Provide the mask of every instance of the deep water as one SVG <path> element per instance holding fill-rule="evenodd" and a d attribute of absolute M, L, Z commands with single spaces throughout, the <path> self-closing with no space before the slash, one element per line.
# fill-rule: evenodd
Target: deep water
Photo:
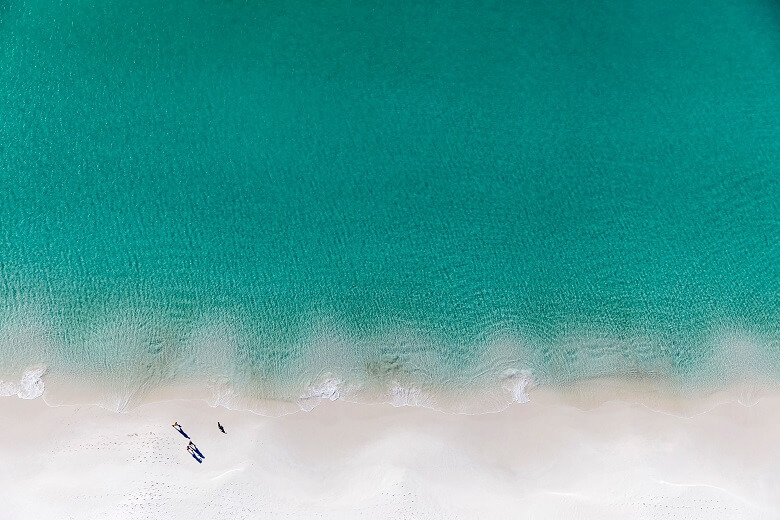
<path fill-rule="evenodd" d="M 500 383 L 512 371 L 529 371 L 538 382 L 554 384 L 592 377 L 653 377 L 721 383 L 734 378 L 780 379 L 780 10 L 769 0 L 540 2 L 438 1 L 161 1 L 0 0 L 0 367 L 7 376 L 41 363 L 54 375 L 106 382 L 119 392 L 140 392 L 177 381 L 205 379 L 262 397 L 293 398 L 331 377 L 359 386 L 457 390 Z"/>

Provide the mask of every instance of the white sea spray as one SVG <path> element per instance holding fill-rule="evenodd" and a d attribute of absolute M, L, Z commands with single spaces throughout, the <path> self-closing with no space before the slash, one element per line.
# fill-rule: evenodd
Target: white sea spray
<path fill-rule="evenodd" d="M 43 395 L 45 389 L 45 385 L 42 378 L 48 369 L 44 366 L 26 370 L 18 383 L 4 381 L 0 381 L 0 396 L 11 396 L 15 395 L 23 399 L 34 399 Z"/>
<path fill-rule="evenodd" d="M 310 386 L 299 398 L 299 406 L 304 410 L 308 411 L 312 409 L 324 399 L 335 401 L 341 399 L 344 388 L 345 382 L 340 379 L 332 377 L 328 377 L 320 383 Z"/>
<path fill-rule="evenodd" d="M 391 389 L 390 393 L 391 399 L 390 403 L 395 407 L 412 406 L 430 407 L 433 403 L 431 398 L 424 393 L 421 389 L 414 387 L 407 387 L 396 385 Z"/>
<path fill-rule="evenodd" d="M 526 370 L 508 369 L 502 374 L 503 388 L 509 392 L 512 398 L 512 402 L 519 403 L 525 403 L 530 402 L 530 398 L 528 391 L 536 385 L 532 374 Z"/>

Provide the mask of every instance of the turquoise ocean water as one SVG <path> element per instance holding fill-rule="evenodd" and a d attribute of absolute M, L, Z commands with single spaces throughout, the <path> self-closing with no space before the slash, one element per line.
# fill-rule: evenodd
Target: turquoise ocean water
<path fill-rule="evenodd" d="M 603 375 L 718 384 L 742 378 L 780 382 L 780 6 L 771 0 L 537 2 L 449 1 L 162 1 L 0 0 L 0 371 L 8 380 L 32 365 L 46 364 L 50 377 L 102 385 L 115 394 L 141 396 L 156 387 L 200 380 L 248 396 L 294 399 L 332 377 L 355 391 L 453 393 L 497 387 L 521 373 L 549 386 Z"/>

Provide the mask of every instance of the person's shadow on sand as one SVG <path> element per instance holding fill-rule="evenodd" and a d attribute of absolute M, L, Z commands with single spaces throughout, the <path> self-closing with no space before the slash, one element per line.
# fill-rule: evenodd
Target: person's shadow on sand
<path fill-rule="evenodd" d="M 205 459 L 205 457 L 195 444 L 191 441 L 190 440 L 190 444 L 188 446 L 188 450 L 191 450 L 191 452 L 198 455 L 201 459 Z"/>
<path fill-rule="evenodd" d="M 191 441 L 190 443 L 186 449 L 195 459 L 198 463 L 202 463 L 203 459 L 205 458 L 201 452 L 198 449 Z"/>
<path fill-rule="evenodd" d="M 185 438 L 190 439 L 190 438 L 182 428 L 176 421 L 172 426 L 181 434 L 182 434 Z"/>

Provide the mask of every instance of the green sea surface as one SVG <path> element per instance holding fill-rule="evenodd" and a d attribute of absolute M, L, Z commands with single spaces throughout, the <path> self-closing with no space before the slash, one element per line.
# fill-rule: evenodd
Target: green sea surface
<path fill-rule="evenodd" d="M 555 384 L 600 376 L 722 381 L 740 377 L 780 379 L 780 8 L 774 0 L 546 1 L 312 1 L 218 0 L 152 1 L 0 0 L 0 372 L 14 375 L 32 364 L 47 364 L 52 375 L 104 381 L 135 393 L 183 380 L 211 379 L 263 397 L 292 398 L 329 376 L 352 384 L 454 391 L 527 371 L 537 382 Z"/>

